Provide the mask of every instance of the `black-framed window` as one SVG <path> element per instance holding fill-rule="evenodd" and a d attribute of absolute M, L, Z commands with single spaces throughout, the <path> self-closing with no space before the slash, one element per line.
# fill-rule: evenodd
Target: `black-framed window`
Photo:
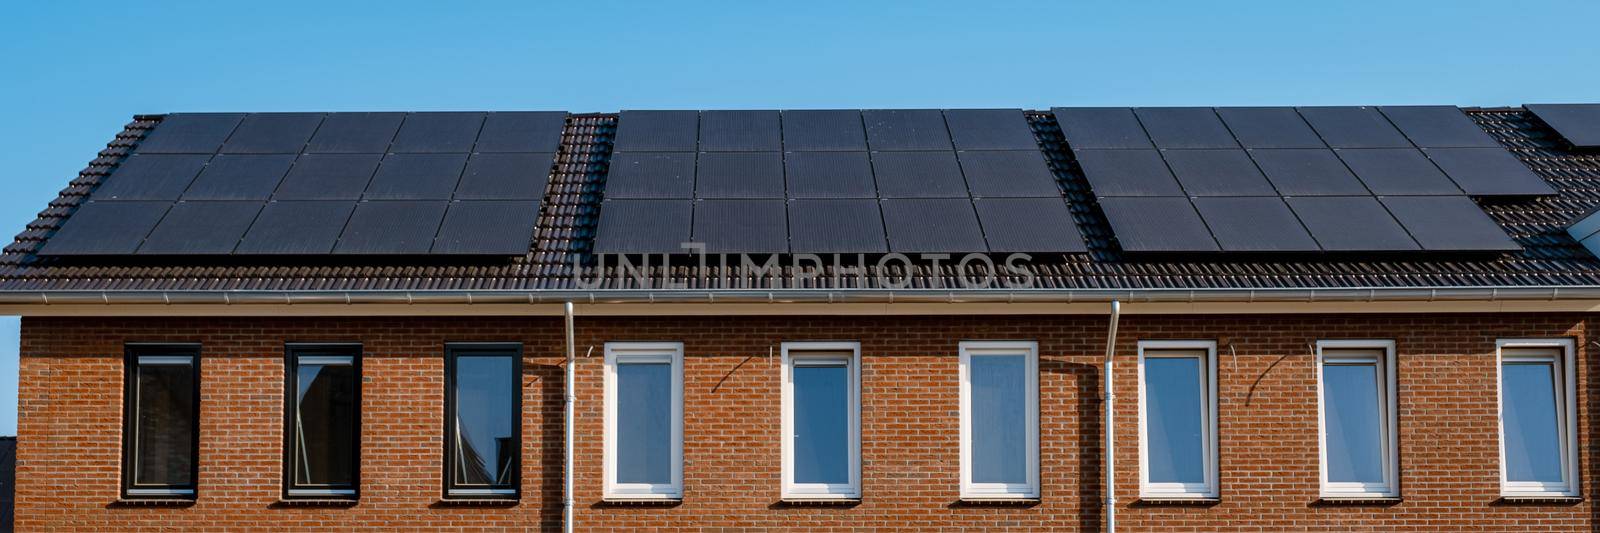
<path fill-rule="evenodd" d="M 352 344 L 334 345 L 291 345 L 287 347 L 286 370 L 286 423 L 285 498 L 356 498 L 359 485 L 360 393 L 360 346 Z"/>
<path fill-rule="evenodd" d="M 125 349 L 125 398 L 122 490 L 124 498 L 193 498 L 196 493 L 198 473 L 200 346 L 190 344 L 130 344 Z"/>
<path fill-rule="evenodd" d="M 445 496 L 452 498 L 514 498 L 518 496 L 520 462 L 521 346 L 517 344 L 460 343 L 448 345 L 446 349 L 445 408 Z"/>

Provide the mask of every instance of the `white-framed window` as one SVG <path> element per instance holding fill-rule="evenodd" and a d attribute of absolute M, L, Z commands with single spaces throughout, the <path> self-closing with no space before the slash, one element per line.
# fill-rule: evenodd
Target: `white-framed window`
<path fill-rule="evenodd" d="M 1575 345 L 1571 339 L 1505 339 L 1497 341 L 1497 366 L 1501 461 L 1500 468 L 1502 495 L 1510 497 L 1575 497 L 1579 495 L 1578 478 L 1576 404 L 1576 381 L 1573 356 Z"/>
<path fill-rule="evenodd" d="M 683 344 L 667 342 L 614 342 L 605 345 L 605 477 L 604 498 L 610 500 L 669 500 L 682 498 L 682 430 Z"/>
<path fill-rule="evenodd" d="M 1392 340 L 1326 340 L 1317 342 L 1320 483 L 1322 496 L 1326 498 L 1390 498 L 1399 496 L 1398 476 L 1397 391 L 1395 344 Z"/>
<path fill-rule="evenodd" d="M 854 342 L 795 342 L 782 344 L 782 498 L 788 500 L 857 499 L 861 497 L 860 466 L 860 346 Z"/>
<path fill-rule="evenodd" d="M 1039 468 L 1039 425 L 1037 343 L 1028 341 L 969 341 L 960 343 L 960 421 L 961 499 L 1031 499 L 1040 497 Z"/>
<path fill-rule="evenodd" d="M 1140 497 L 1144 499 L 1210 499 L 1219 497 L 1218 476 L 1216 378 L 1216 343 L 1212 341 L 1139 341 Z"/>

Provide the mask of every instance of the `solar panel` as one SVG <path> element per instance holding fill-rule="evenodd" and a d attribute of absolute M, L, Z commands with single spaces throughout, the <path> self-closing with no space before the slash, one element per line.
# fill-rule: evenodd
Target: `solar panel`
<path fill-rule="evenodd" d="M 1371 196 L 1319 196 L 1284 198 L 1287 203 L 1322 248 L 1327 251 L 1404 251 L 1421 249 L 1416 243 L 1376 198 Z"/>
<path fill-rule="evenodd" d="M 1154 149 L 1148 134 L 1130 108 L 1053 108 L 1052 112 L 1061 127 L 1064 137 L 1074 152 L 1086 149 Z"/>
<path fill-rule="evenodd" d="M 790 110 L 782 112 L 782 134 L 785 149 L 791 151 L 862 151 L 867 150 L 864 128 L 860 111 L 856 110 Z"/>
<path fill-rule="evenodd" d="M 927 150 L 944 151 L 953 149 L 949 133 L 942 113 L 938 110 L 925 109 L 921 110 L 904 109 L 906 110 L 863 110 L 862 115 L 871 149 L 875 151 L 920 151 Z"/>
<path fill-rule="evenodd" d="M 277 200 L 354 200 L 359 199 L 374 175 L 383 156 L 379 154 L 303 154 L 297 159 L 272 196 Z"/>
<path fill-rule="evenodd" d="M 951 198 L 967 198 L 969 194 L 956 154 L 949 151 L 931 152 L 874 152 L 871 157 L 880 195 L 884 198 L 911 198 L 928 197 Z"/>
<path fill-rule="evenodd" d="M 567 113 L 558 111 L 547 112 L 502 112 L 488 113 L 474 148 L 474 152 L 486 152 L 554 153 L 558 151 L 565 125 Z"/>
<path fill-rule="evenodd" d="M 266 200 L 271 196 L 295 161 L 296 155 L 224 155 L 216 155 L 183 194 L 182 198 L 186 200 Z"/>
<path fill-rule="evenodd" d="M 404 113 L 330 113 L 326 117 L 306 148 L 306 153 L 385 153 L 405 117 Z"/>
<path fill-rule="evenodd" d="M 1100 199 L 1099 203 L 1109 223 L 1122 250 L 1130 252 L 1213 252 L 1221 249 L 1187 198 L 1175 197 L 1119 197 Z"/>
<path fill-rule="evenodd" d="M 1337 148 L 1411 148 L 1411 144 L 1376 108 L 1345 106 L 1341 107 L 1298 107 L 1299 112 L 1330 147 Z"/>
<path fill-rule="evenodd" d="M 210 156 L 196 155 L 135 154 L 124 159 L 93 193 L 93 199 L 97 201 L 122 200 L 177 200 L 205 166 Z"/>
<path fill-rule="evenodd" d="M 917 198 L 913 199 L 883 199 L 881 204 L 890 251 L 904 253 L 955 253 L 987 251 L 986 242 L 970 199 Z"/>
<path fill-rule="evenodd" d="M 393 200 L 448 200 L 460 180 L 467 157 L 465 154 L 388 154 L 383 161 L 363 195 L 364 199 Z"/>
<path fill-rule="evenodd" d="M 1440 148 L 1424 149 L 1424 153 L 1469 196 L 1527 196 L 1554 195 L 1557 191 L 1508 150 L 1498 148 Z"/>
<path fill-rule="evenodd" d="M 1378 109 L 1418 147 L 1478 147 L 1499 148 L 1500 144 L 1455 106 L 1385 106 Z"/>
<path fill-rule="evenodd" d="M 215 153 L 243 118 L 244 114 L 222 113 L 176 113 L 167 116 L 149 133 L 138 144 L 135 149 L 137 153 L 153 154 L 166 153 L 210 154 Z"/>
<path fill-rule="evenodd" d="M 458 201 L 450 203 L 431 250 L 433 254 L 521 255 L 528 252 L 539 213 L 539 201 Z"/>
<path fill-rule="evenodd" d="M 371 201 L 358 203 L 334 249 L 333 254 L 423 254 L 429 251 L 446 210 L 448 201 Z"/>
<path fill-rule="evenodd" d="M 704 152 L 699 154 L 695 183 L 696 198 L 784 198 L 783 156 L 778 152 L 753 152 L 731 153 Z"/>
<path fill-rule="evenodd" d="M 619 114 L 614 150 L 619 151 L 664 151 L 668 152 L 693 151 L 697 149 L 698 123 L 698 111 L 624 111 Z"/>
<path fill-rule="evenodd" d="M 1046 198 L 981 198 L 973 201 L 990 251 L 998 253 L 1016 252 L 1062 253 L 1067 252 L 1085 252 L 1087 248 L 1079 232 L 1068 207 L 1060 196 Z"/>
<path fill-rule="evenodd" d="M 463 176 L 454 193 L 454 199 L 481 200 L 543 199 L 555 153 L 476 153 L 469 158 Z"/>
<path fill-rule="evenodd" d="M 232 253 L 262 208 L 264 202 L 250 201 L 197 201 L 176 203 L 147 237 L 136 253 L 144 255 L 185 255 L 190 254 L 223 255 Z"/>
<path fill-rule="evenodd" d="M 1370 193 L 1333 151 L 1325 149 L 1265 149 L 1249 150 L 1250 155 L 1265 176 L 1282 195 L 1289 196 L 1318 195 L 1366 195 Z"/>
<path fill-rule="evenodd" d="M 1183 196 L 1184 192 L 1176 180 L 1159 152 L 1152 150 L 1075 150 L 1074 154 L 1094 193 L 1099 197 L 1120 196 Z"/>
<path fill-rule="evenodd" d="M 768 111 L 742 110 L 738 111 L 701 111 L 699 131 L 699 149 L 705 152 L 746 151 L 778 151 L 782 149 L 779 111 Z"/>
<path fill-rule="evenodd" d="M 221 153 L 234 154 L 299 154 L 323 120 L 323 113 L 257 113 L 246 116 L 221 148 Z"/>
<path fill-rule="evenodd" d="M 1384 149 L 1338 150 L 1338 155 L 1367 187 L 1373 193 L 1379 195 L 1460 195 L 1460 189 L 1418 150 L 1414 149 Z"/>
<path fill-rule="evenodd" d="M 796 253 L 887 253 L 888 249 L 880 207 L 876 199 L 796 199 L 788 202 L 790 248 Z"/>
<path fill-rule="evenodd" d="M 696 201 L 694 206 L 693 225 L 693 240 L 704 244 L 707 253 L 785 253 L 789 251 L 785 201 L 780 199 L 718 199 Z"/>
<path fill-rule="evenodd" d="M 1200 107 L 1164 107 L 1160 108 L 1136 108 L 1134 112 L 1157 147 L 1163 149 L 1216 149 L 1239 148 L 1238 143 L 1213 109 Z"/>
<path fill-rule="evenodd" d="M 944 115 L 955 146 L 958 150 L 1038 150 L 1038 144 L 1027 120 L 1020 109 L 972 109 L 970 110 L 945 110 Z"/>
<path fill-rule="evenodd" d="M 690 241 L 693 206 L 693 200 L 606 200 L 601 207 L 594 245 L 594 253 L 682 253 L 686 251 L 681 245 Z"/>
<path fill-rule="evenodd" d="M 1559 134 L 1574 147 L 1591 148 L 1600 146 L 1600 104 L 1528 104 L 1523 107 Z"/>
<path fill-rule="evenodd" d="M 239 244 L 234 253 L 255 255 L 288 254 L 321 255 L 332 251 L 356 206 L 355 201 L 275 201 L 265 205 Z"/>
<path fill-rule="evenodd" d="M 392 153 L 467 153 L 471 151 L 485 119 L 485 113 L 437 112 L 420 112 L 408 114 L 389 149 Z"/>
<path fill-rule="evenodd" d="M 1315 251 L 1321 249 L 1280 197 L 1209 197 L 1193 199 L 1194 206 L 1224 252 L 1282 252 Z"/>
<path fill-rule="evenodd" d="M 961 167 L 973 197 L 1060 197 L 1060 190 L 1053 175 L 1039 150 L 1022 151 L 965 151 L 958 154 Z"/>
<path fill-rule="evenodd" d="M 1378 198 L 1424 250 L 1459 251 L 1520 251 L 1520 246 L 1509 238 L 1500 226 L 1472 201 L 1464 196 L 1392 196 Z"/>
<path fill-rule="evenodd" d="M 91 201 L 79 207 L 45 243 L 38 255 L 124 255 L 134 253 L 149 233 L 157 224 L 173 204 L 169 201 L 137 201 L 103 202 Z"/>
<path fill-rule="evenodd" d="M 677 198 L 686 199 L 694 197 L 696 153 L 688 152 L 668 153 L 617 153 L 612 156 L 606 181 L 605 197 L 610 198 Z"/>
<path fill-rule="evenodd" d="M 876 198 L 878 195 L 870 159 L 867 152 L 842 152 L 790 152 L 785 154 L 784 160 L 788 197 L 793 198 Z"/>
<path fill-rule="evenodd" d="M 1261 173 L 1244 150 L 1167 150 L 1162 153 L 1172 172 L 1189 196 L 1278 196 L 1277 192 Z"/>
<path fill-rule="evenodd" d="M 1306 149 L 1327 147 L 1293 107 L 1222 107 L 1215 110 L 1241 145 L 1247 148 L 1301 148 Z"/>

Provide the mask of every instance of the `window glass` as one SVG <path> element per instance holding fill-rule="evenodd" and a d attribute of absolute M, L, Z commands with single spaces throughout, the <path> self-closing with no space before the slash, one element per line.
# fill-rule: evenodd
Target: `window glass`
<path fill-rule="evenodd" d="M 353 485 L 356 468 L 356 452 L 355 433 L 358 422 L 356 415 L 356 374 L 351 356 L 303 356 L 298 358 L 295 387 L 296 391 L 293 436 L 294 485 L 305 487 L 348 487 Z"/>
<path fill-rule="evenodd" d="M 131 491 L 147 488 L 187 488 L 193 485 L 194 458 L 193 454 L 196 435 L 197 406 L 195 402 L 196 372 L 193 355 L 141 355 L 135 357 L 132 397 L 133 416 L 132 438 Z"/>
<path fill-rule="evenodd" d="M 654 363 L 620 363 L 616 365 L 616 453 L 616 483 L 672 484 L 672 365 L 667 362 Z"/>
<path fill-rule="evenodd" d="M 846 484 L 850 482 L 849 463 L 849 379 L 848 368 L 844 363 L 823 365 L 813 364 L 798 364 L 793 368 L 794 422 L 794 483 L 806 483 Z"/>
<path fill-rule="evenodd" d="M 1144 361 L 1147 451 L 1148 481 L 1155 483 L 1205 483 L 1205 453 L 1203 427 L 1205 423 L 1205 397 L 1201 386 L 1202 366 L 1200 359 L 1195 357 L 1147 357 Z"/>
<path fill-rule="evenodd" d="M 1549 362 L 1507 362 L 1502 367 L 1501 397 L 1503 414 L 1506 477 L 1508 481 L 1563 482 L 1562 438 L 1557 406 L 1558 396 L 1556 392 L 1557 366 Z"/>
<path fill-rule="evenodd" d="M 1026 387 L 1027 357 L 1023 355 L 983 355 L 970 357 L 969 372 L 971 401 L 972 483 L 1027 483 L 1028 392 Z"/>
<path fill-rule="evenodd" d="M 1377 362 L 1324 364 L 1323 373 L 1327 474 L 1329 482 L 1385 483 L 1382 427 L 1386 418 L 1380 407 Z"/>
<path fill-rule="evenodd" d="M 515 361 L 513 355 L 457 355 L 454 361 L 454 444 L 455 480 L 458 485 L 503 486 L 515 484 L 514 458 L 520 449 L 515 436 Z"/>

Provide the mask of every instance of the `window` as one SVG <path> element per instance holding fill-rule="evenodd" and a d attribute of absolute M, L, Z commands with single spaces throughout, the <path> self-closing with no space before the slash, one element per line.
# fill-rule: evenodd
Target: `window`
<path fill-rule="evenodd" d="M 1398 496 L 1398 461 L 1395 358 L 1393 341 L 1338 340 L 1318 342 L 1320 464 L 1322 496 L 1328 498 L 1389 498 Z"/>
<path fill-rule="evenodd" d="M 1219 497 L 1217 481 L 1215 341 L 1141 341 L 1139 347 L 1141 499 L 1207 499 Z"/>
<path fill-rule="evenodd" d="M 355 345 L 293 345 L 288 348 L 287 366 L 287 384 L 288 414 L 285 450 L 289 453 L 285 496 L 293 498 L 356 498 L 359 478 L 360 347 Z"/>
<path fill-rule="evenodd" d="M 198 468 L 199 345 L 129 345 L 126 350 L 123 496 L 129 498 L 194 498 Z"/>
<path fill-rule="evenodd" d="M 1038 396 L 1037 344 L 1033 342 L 961 342 L 960 348 L 961 453 L 962 499 L 1039 498 Z"/>
<path fill-rule="evenodd" d="M 1578 493 L 1576 422 L 1575 375 L 1572 362 L 1574 344 L 1570 339 L 1528 340 L 1498 341 L 1502 494 L 1513 497 L 1577 497 Z"/>
<path fill-rule="evenodd" d="M 446 497 L 516 498 L 518 494 L 520 439 L 521 346 L 516 344 L 451 344 L 446 351 L 446 424 L 445 431 Z"/>
<path fill-rule="evenodd" d="M 859 427 L 859 344 L 844 342 L 784 343 L 782 347 L 782 429 L 783 433 L 782 498 L 789 500 L 857 499 L 861 497 Z"/>
<path fill-rule="evenodd" d="M 680 499 L 682 495 L 682 366 L 683 348 L 681 343 L 607 343 L 605 352 L 606 362 L 605 384 L 606 398 L 605 498 L 613 500 L 645 500 Z"/>

